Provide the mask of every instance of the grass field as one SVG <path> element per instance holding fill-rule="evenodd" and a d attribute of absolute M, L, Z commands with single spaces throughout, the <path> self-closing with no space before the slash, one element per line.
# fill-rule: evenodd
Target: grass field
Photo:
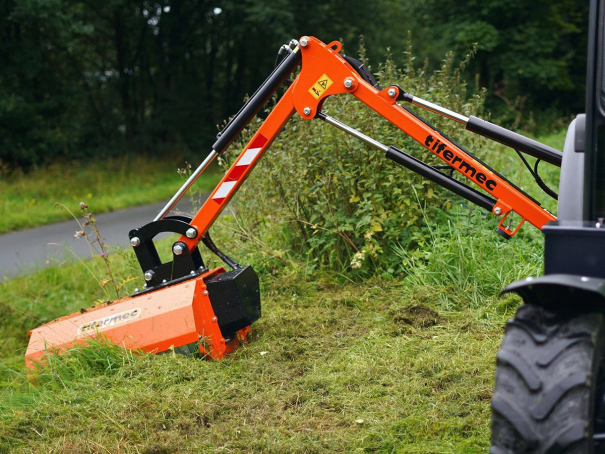
<path fill-rule="evenodd" d="M 350 284 L 326 275 L 306 279 L 303 273 L 283 271 L 284 275 L 263 277 L 263 317 L 255 325 L 251 343 L 223 362 L 207 362 L 179 356 L 133 355 L 104 345 L 74 351 L 71 356 L 60 358 L 52 370 L 46 370 L 37 389 L 27 386 L 21 364 L 27 329 L 66 311 L 76 310 L 92 298 L 102 296 L 77 264 L 2 284 L 0 302 L 7 323 L 2 328 L 2 382 L 0 450 L 4 452 L 111 453 L 235 452 L 350 452 L 477 453 L 487 451 L 489 435 L 489 410 L 495 354 L 500 343 L 504 321 L 513 314 L 517 301 L 509 297 L 498 300 L 498 288 L 530 271 L 538 274 L 540 248 L 525 239 L 514 246 L 476 229 L 469 243 L 467 227 L 454 226 L 434 241 L 434 253 L 425 266 L 401 282 L 374 280 Z M 515 255 L 524 266 L 515 274 L 507 260 L 521 245 L 522 252 Z M 493 256 L 491 247 L 497 247 L 503 255 Z"/>
<path fill-rule="evenodd" d="M 178 168 L 186 168 L 186 163 L 177 159 L 151 159 L 126 157 L 122 159 L 111 159 L 82 165 L 75 163 L 56 165 L 34 170 L 26 175 L 19 173 L 0 173 L 0 233 L 38 226 L 71 218 L 71 214 L 54 205 L 60 202 L 74 212 L 78 212 L 79 201 L 83 201 L 94 207 L 96 214 L 169 199 L 184 182 L 185 177 L 177 172 Z M 198 180 L 195 187 L 201 191 L 210 191 L 218 181 L 219 174 L 215 169 Z"/>
<path fill-rule="evenodd" d="M 493 233 L 494 224 L 477 216 L 463 216 L 446 226 L 436 226 L 431 249 L 423 258 L 405 256 L 411 273 L 401 281 L 373 279 L 354 283 L 340 277 L 322 273 L 310 276 L 293 266 L 262 274 L 263 316 L 253 327 L 252 342 L 221 363 L 171 355 L 157 356 L 130 354 L 102 344 L 61 357 L 37 379 L 40 384 L 36 389 L 27 384 L 22 363 L 28 329 L 59 315 L 80 309 L 106 297 L 94 278 L 78 263 L 5 282 L 0 287 L 0 309 L 4 322 L 0 330 L 0 381 L 3 393 L 0 402 L 0 452 L 115 453 L 226 452 L 316 453 L 342 452 L 485 453 L 489 442 L 489 409 L 495 357 L 502 336 L 504 323 L 513 313 L 519 301 L 512 297 L 497 299 L 498 292 L 506 283 L 541 271 L 541 244 L 530 230 L 508 243 Z M 122 277 L 134 273 L 130 254 L 115 255 L 114 265 Z M 253 264 L 262 269 L 262 259 L 251 257 Z"/>
<path fill-rule="evenodd" d="M 69 212 L 58 207 L 57 203 L 63 204 L 73 212 L 77 214 L 79 202 L 84 201 L 92 207 L 97 214 L 169 199 L 185 180 L 184 176 L 178 173 L 178 169 L 186 167 L 187 163 L 177 159 L 146 159 L 139 157 L 126 157 L 118 160 L 114 158 L 102 161 L 81 165 L 76 162 L 68 164 L 64 163 L 33 170 L 26 175 L 19 173 L 0 172 L 0 234 L 71 219 Z M 216 168 L 211 168 L 194 186 L 195 190 L 202 192 L 210 192 L 219 180 L 222 173 Z M 551 146 L 562 148 L 565 130 L 556 133 L 540 137 L 539 140 Z M 530 181 L 528 175 L 524 174 L 521 183 Z M 516 159 L 508 149 L 511 159 Z"/>
<path fill-rule="evenodd" d="M 210 362 L 171 354 L 158 356 L 128 353 L 110 345 L 96 344 L 57 358 L 37 376 L 38 387 L 28 384 L 22 362 L 28 329 L 108 298 L 97 279 L 102 272 L 102 262 L 79 263 L 68 264 L 0 283 L 0 453 L 136 453 L 140 454 L 191 453 L 485 453 L 489 448 L 490 403 L 496 353 L 502 338 L 505 321 L 512 316 L 520 300 L 513 296 L 497 297 L 502 288 L 512 281 L 542 272 L 542 242 L 540 232 L 528 225 L 510 242 L 495 234 L 496 221 L 478 210 L 461 206 L 443 224 L 431 224 L 429 246 L 421 252 L 400 250 L 407 276 L 388 280 L 372 277 L 353 282 L 344 274 L 322 271 L 309 275 L 301 263 L 277 264 L 246 244 L 238 235 L 216 234 L 222 248 L 260 271 L 263 315 L 254 325 L 251 343 L 221 362 Z M 117 251 L 110 257 L 117 277 L 127 294 L 143 284 L 131 251 Z M 545 139 L 560 148 L 562 133 Z M 231 223 L 229 215 L 220 221 L 223 225 Z"/>

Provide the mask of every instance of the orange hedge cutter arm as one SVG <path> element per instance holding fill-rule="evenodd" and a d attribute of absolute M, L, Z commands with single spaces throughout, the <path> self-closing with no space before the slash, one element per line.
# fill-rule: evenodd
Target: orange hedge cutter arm
<path fill-rule="evenodd" d="M 221 133 L 210 154 L 167 205 L 152 222 L 129 232 L 130 240 L 147 282 L 142 292 L 61 318 L 32 330 L 26 356 L 29 365 L 46 357 L 49 352 L 59 351 L 101 334 L 112 341 L 130 348 L 138 348 L 155 353 L 169 350 L 199 354 L 219 359 L 245 341 L 251 324 L 261 316 L 259 279 L 251 266 L 243 267 L 222 253 L 211 241 L 208 230 L 295 111 L 305 119 L 318 118 L 385 152 L 387 157 L 439 184 L 497 215 L 507 215 L 513 211 L 539 229 L 556 218 L 518 188 L 396 102 L 408 101 L 466 124 L 467 128 L 555 164 L 561 164 L 561 153 L 473 117 L 469 119 L 412 96 L 395 85 L 382 90 L 359 61 L 339 54 L 340 43 L 326 45 L 311 36 L 281 48 L 283 59 L 268 78 Z M 328 96 L 350 93 L 443 160 L 451 171 L 456 170 L 486 191 L 486 195 L 456 180 L 449 175 L 391 146 L 386 146 L 321 112 L 321 105 Z M 287 79 L 302 60 L 302 70 L 199 211 L 193 218 L 167 215 L 173 206 L 219 153 L 223 152 L 263 105 Z M 161 232 L 177 233 L 181 236 L 172 246 L 172 262 L 162 263 L 152 239 Z M 234 270 L 228 272 L 222 267 L 207 270 L 197 246 L 200 240 Z M 512 230 L 500 221 L 499 234 L 513 236 L 521 224 Z"/>
<path fill-rule="evenodd" d="M 498 230 L 501 235 L 511 238 L 526 220 L 539 229 L 556 218 L 521 190 L 407 109 L 398 104 L 398 100 L 408 101 L 465 124 L 469 130 L 482 134 L 556 165 L 561 165 L 561 152 L 474 117 L 467 118 L 410 95 L 396 85 L 380 90 L 370 73 L 357 61 L 339 54 L 341 47 L 337 41 L 327 45 L 312 37 L 302 37 L 299 44 L 295 41 L 283 46 L 279 53 L 286 52 L 286 56 L 271 75 L 219 136 L 210 155 L 158 216 L 154 222 L 161 222 L 176 202 L 217 154 L 224 150 L 302 60 L 302 70 L 273 109 L 196 215 L 189 221 L 190 229 L 180 237 L 175 245 L 194 253 L 200 240 L 207 243 L 209 229 L 287 122 L 296 111 L 304 120 L 318 118 L 386 152 L 387 157 L 440 184 L 502 218 Z M 349 93 L 396 126 L 423 146 L 488 193 L 492 198 L 461 183 L 450 176 L 395 148 L 386 146 L 324 114 L 320 109 L 327 96 Z M 505 218 L 513 211 L 521 217 L 521 221 L 512 229 L 504 225 Z"/>

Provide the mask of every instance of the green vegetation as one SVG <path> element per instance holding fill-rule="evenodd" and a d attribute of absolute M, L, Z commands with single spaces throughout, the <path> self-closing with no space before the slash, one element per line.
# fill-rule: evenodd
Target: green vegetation
<path fill-rule="evenodd" d="M 156 356 L 123 351 L 102 341 L 54 358 L 32 376 L 38 387 L 29 384 L 22 360 L 29 328 L 113 297 L 110 287 L 131 294 L 143 281 L 131 250 L 117 250 L 88 262 L 68 263 L 0 284 L 0 423 L 0 452 L 115 453 L 225 452 L 320 453 L 480 453 L 489 446 L 489 412 L 494 360 L 506 321 L 520 302 L 513 295 L 498 299 L 498 293 L 509 282 L 542 272 L 542 242 L 540 232 L 528 225 L 510 242 L 495 234 L 496 218 L 425 182 L 319 122 L 292 122 L 236 197 L 232 212 L 220 219 L 212 232 L 221 248 L 242 262 L 252 264 L 262 278 L 263 316 L 254 326 L 251 343 L 219 363 L 169 354 Z M 23 188 L 45 187 L 46 192 L 22 192 L 25 200 L 71 199 L 74 208 L 85 192 L 92 212 L 115 208 L 132 194 L 172 193 L 178 176 L 170 164 L 167 172 L 137 160 L 130 163 L 106 161 L 106 171 L 50 168 L 49 184 L 23 183 Z M 389 61 L 377 71 L 382 83 L 401 80 L 432 101 L 468 114 L 482 110 L 482 93 L 470 94 L 451 55 L 432 77 L 426 67 L 415 69 L 410 52 L 402 71 Z M 439 116 L 426 117 L 553 210 L 556 203 L 540 193 L 514 152 L 467 133 Z M 326 112 L 383 141 L 418 155 L 419 147 L 351 100 L 337 97 L 326 104 Z M 544 164 L 540 170 L 549 185 L 556 187 L 557 170 Z M 541 139 L 560 149 L 563 132 Z M 5 184 L 17 194 L 21 178 L 12 176 Z M 160 248 L 161 255 L 170 251 L 167 239 Z M 211 267 L 218 261 L 204 254 Z"/>
<path fill-rule="evenodd" d="M 309 33 L 327 42 L 342 40 L 346 54 L 354 54 L 360 34 L 364 35 L 374 61 L 383 61 L 389 48 L 398 64 L 407 58 L 404 52 L 408 30 L 412 32 L 419 61 L 429 58 L 431 70 L 438 67 L 446 51 L 455 48 L 461 56 L 477 44 L 477 55 L 465 76 L 471 81 L 478 74 L 480 86 L 487 87 L 489 104 L 497 113 L 522 110 L 526 119 L 531 111 L 554 109 L 557 116 L 583 111 L 588 4 L 583 1 L 473 0 L 465 3 L 452 0 L 375 0 L 370 5 L 364 0 L 282 0 L 278 1 L 260 0 L 211 2 L 166 0 L 154 3 L 137 0 L 108 0 L 99 4 L 80 0 L 5 0 L 0 7 L 0 161 L 25 169 L 61 158 L 86 160 L 103 152 L 117 156 L 127 153 L 148 156 L 170 148 L 189 153 L 202 149 L 208 150 L 216 138 L 216 126 L 238 110 L 245 95 L 253 93 L 273 68 L 275 56 L 281 44 Z"/>
<path fill-rule="evenodd" d="M 269 243 L 246 229 L 238 213 L 221 218 L 214 232 L 219 245 L 243 262 L 252 264 L 261 276 L 263 316 L 253 327 L 251 342 L 221 362 L 212 362 L 171 354 L 157 356 L 128 352 L 101 342 L 52 359 L 50 366 L 36 372 L 37 388 L 28 384 L 22 360 L 29 328 L 108 298 L 98 281 L 106 278 L 101 257 L 86 263 L 69 264 L 0 283 L 0 423 L 0 453 L 168 453 L 172 452 L 361 453 L 484 453 L 489 447 L 490 398 L 493 383 L 494 359 L 502 337 L 504 322 L 513 315 L 520 299 L 510 295 L 498 299 L 499 290 L 514 280 L 542 273 L 542 241 L 539 232 L 528 225 L 508 243 L 495 233 L 495 220 L 476 209 L 457 202 L 446 218 L 427 219 L 425 244 L 418 249 L 394 248 L 403 272 L 397 279 L 358 275 L 355 281 L 345 269 L 317 268 L 302 255 L 279 249 L 280 229 Z M 143 283 L 131 250 L 109 254 L 116 280 L 129 292 Z M 495 159 L 510 161 L 509 173 L 520 179 L 521 167 L 499 148 Z M 557 133 L 539 139 L 560 148 L 563 134 Z M 220 263 L 205 253 L 212 267 Z M 159 250 L 170 249 L 168 241 Z"/>
<path fill-rule="evenodd" d="M 351 277 L 379 275 L 386 279 L 407 273 L 399 251 L 424 251 L 430 248 L 428 240 L 433 234 L 429 223 L 446 224 L 453 215 L 450 210 L 460 204 L 460 198 L 419 176 L 385 159 L 384 154 L 320 121 L 310 122 L 298 119 L 289 123 L 246 183 L 246 189 L 235 198 L 237 210 L 243 228 L 273 248 L 275 254 L 306 263 L 307 272 L 326 266 Z M 407 87 L 420 97 L 465 115 L 481 115 L 484 91 L 470 91 L 460 74 L 471 59 L 470 55 L 460 64 L 456 66 L 452 53 L 448 54 L 442 66 L 431 75 L 426 68 L 415 68 L 411 48 L 407 48 L 409 59 L 401 70 L 390 59 L 375 72 L 381 86 L 387 86 L 395 81 Z M 543 203 L 546 209 L 556 213 L 556 202 L 543 194 L 514 151 L 467 131 L 457 123 L 416 108 L 419 114 L 441 131 Z M 350 97 L 334 96 L 326 102 L 323 109 L 327 114 L 350 125 L 386 145 L 392 145 L 432 165 L 443 165 L 444 161 L 438 158 L 365 106 Z M 557 189 L 558 168 L 544 163 L 539 166 L 539 173 Z M 563 131 L 544 137 L 549 144 L 562 150 Z M 469 181 L 455 171 L 454 176 L 465 185 Z M 476 216 L 486 216 L 478 210 Z"/>
<path fill-rule="evenodd" d="M 33 227 L 72 218 L 70 212 L 55 205 L 59 202 L 74 213 L 79 213 L 79 202 L 83 201 L 94 207 L 96 214 L 170 199 L 183 182 L 185 177 L 177 172 L 179 166 L 186 168 L 186 163 L 181 160 L 156 159 L 126 157 L 121 159 L 107 159 L 80 165 L 79 163 L 51 165 L 34 170 L 25 175 L 20 172 L 10 172 L 0 173 L 0 233 Z M 196 182 L 196 191 L 209 192 L 218 181 L 219 173 L 210 171 Z"/>
<path fill-rule="evenodd" d="M 28 385 L 22 360 L 29 328 L 107 298 L 94 275 L 80 263 L 50 269 L 0 284 L 0 311 L 2 315 L 0 359 L 0 452 L 20 453 L 183 452 L 267 452 L 482 453 L 489 447 L 489 404 L 492 386 L 494 358 L 501 340 L 503 324 L 513 313 L 519 301 L 511 295 L 498 300 L 498 293 L 508 282 L 541 272 L 541 237 L 529 226 L 508 243 L 494 233 L 495 223 L 467 206 L 452 210 L 447 223 L 430 222 L 425 247 L 416 250 L 396 249 L 406 278 L 386 280 L 374 277 L 352 283 L 346 275 L 327 271 L 309 272 L 308 262 L 297 262 L 237 230 L 238 221 L 230 216 L 220 221 L 218 239 L 225 249 L 255 266 L 262 278 L 263 316 L 254 326 L 251 343 L 223 361 L 209 362 L 182 356 L 134 354 L 100 342 L 53 359 L 51 366 L 37 372 L 37 388 Z M 111 255 L 117 280 L 139 275 L 131 251 Z M 127 283 L 129 292 L 141 282 Z"/>
<path fill-rule="evenodd" d="M 541 243 L 530 231 L 507 243 L 492 231 L 493 225 L 477 216 L 461 216 L 442 226 L 431 224 L 434 234 L 422 258 L 406 256 L 409 276 L 397 281 L 373 278 L 358 282 L 324 271 L 310 276 L 295 262 L 284 267 L 258 250 L 245 256 L 261 272 L 264 316 L 254 325 L 251 343 L 219 363 L 172 355 L 155 356 L 128 353 L 102 343 L 53 359 L 52 366 L 39 372 L 37 389 L 27 385 L 22 364 L 27 329 L 105 297 L 94 278 L 78 263 L 45 271 L 0 284 L 1 340 L 0 453 L 65 453 L 273 452 L 476 453 L 486 452 L 489 441 L 489 403 L 492 386 L 494 358 L 501 339 L 503 324 L 512 314 L 519 301 L 513 297 L 497 298 L 498 291 L 510 281 L 541 271 Z M 240 235 L 220 235 L 221 245 L 241 257 L 247 242 Z M 131 253 L 114 256 L 114 266 L 120 276 L 134 273 Z M 220 222 L 233 226 L 232 218 Z"/>

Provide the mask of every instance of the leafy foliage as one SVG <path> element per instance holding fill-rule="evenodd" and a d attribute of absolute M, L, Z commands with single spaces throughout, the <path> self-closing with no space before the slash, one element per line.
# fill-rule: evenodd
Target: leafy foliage
<path fill-rule="evenodd" d="M 556 2 L 541 0 L 529 2 L 522 0 L 499 1 L 471 0 L 463 3 L 453 0 L 433 0 L 416 2 L 415 13 L 419 20 L 419 26 L 430 30 L 431 36 L 428 41 L 434 50 L 457 46 L 460 52 L 476 42 L 478 53 L 471 66 L 472 71 L 480 74 L 481 82 L 494 96 L 489 98 L 489 109 L 502 111 L 507 106 L 552 109 L 557 103 L 559 109 L 573 112 L 584 110 L 584 91 L 586 64 L 586 46 L 588 11 L 588 2 L 576 0 L 565 0 Z M 431 58 L 438 57 L 433 50 Z"/>
<path fill-rule="evenodd" d="M 369 8 L 364 0 L 305 0 L 222 0 L 210 3 L 204 0 L 107 0 L 101 3 L 88 0 L 4 0 L 0 5 L 0 160 L 14 167 L 28 168 L 55 160 L 138 153 L 145 154 L 181 151 L 191 160 L 202 150 L 208 150 L 215 140 L 216 126 L 238 110 L 245 95 L 253 92 L 271 71 L 279 45 L 308 33 L 328 42 L 339 39 L 349 47 L 364 33 L 373 57 L 383 61 L 387 48 L 402 49 L 408 29 L 417 37 L 419 55 L 430 58 L 434 69 L 447 48 L 463 52 L 476 43 L 479 52 L 468 74 L 480 73 L 481 84 L 487 87 L 492 107 L 499 98 L 513 111 L 531 103 L 542 110 L 558 106 L 555 115 L 582 109 L 585 64 L 586 4 L 578 0 L 526 2 L 522 0 L 457 2 L 452 0 L 374 0 Z M 394 52 L 394 61 L 403 62 L 403 53 Z"/>
<path fill-rule="evenodd" d="M 248 229 L 267 239 L 266 243 L 277 244 L 303 262 L 312 262 L 311 270 L 317 265 L 326 265 L 338 271 L 350 269 L 364 271 L 384 270 L 386 276 L 402 272 L 394 247 L 413 247 L 424 242 L 426 218 L 433 219 L 459 201 L 422 177 L 405 170 L 384 158 L 383 154 L 319 121 L 309 122 L 298 120 L 290 123 L 247 183 L 238 204 L 240 216 Z M 459 112 L 476 115 L 481 109 L 483 100 L 482 91 L 470 96 L 460 73 L 470 56 L 457 67 L 449 53 L 440 69 L 431 75 L 414 68 L 410 46 L 407 64 L 399 70 L 390 59 L 379 68 L 377 75 L 381 87 L 396 82 L 417 95 Z M 325 113 L 348 124 L 381 142 L 408 151 L 421 149 L 411 139 L 348 95 L 330 97 L 324 108 Z M 438 118 L 434 125 L 453 136 L 457 128 L 451 121 Z M 442 162 L 423 149 L 419 158 L 433 162 Z M 465 143 L 478 144 L 477 138 L 468 137 Z"/>

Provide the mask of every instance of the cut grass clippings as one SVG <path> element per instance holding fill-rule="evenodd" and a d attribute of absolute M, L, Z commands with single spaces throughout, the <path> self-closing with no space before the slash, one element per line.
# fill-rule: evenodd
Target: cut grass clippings
<path fill-rule="evenodd" d="M 405 330 L 388 316 L 399 305 L 418 304 L 405 288 L 391 288 L 381 281 L 372 286 L 345 285 L 331 288 L 313 284 L 308 292 L 279 279 L 264 296 L 265 316 L 255 325 L 251 343 L 222 362 L 211 362 L 173 355 L 135 355 L 98 345 L 91 348 L 97 361 L 93 363 L 84 348 L 61 360 L 51 378 L 30 400 L 25 393 L 3 397 L 0 412 L 3 428 L 0 447 L 10 453 L 43 452 L 71 453 L 98 452 L 281 452 L 285 453 L 336 452 L 448 452 L 483 452 L 487 451 L 494 356 L 500 343 L 505 315 L 494 311 L 495 320 L 486 323 L 481 310 L 443 311 L 438 305 L 440 289 L 427 290 L 422 303 L 440 312 L 441 321 L 431 326 L 406 325 Z M 61 371 L 75 366 L 78 374 Z"/>
<path fill-rule="evenodd" d="M 292 267 L 280 268 L 275 276 L 262 272 L 263 317 L 254 324 L 251 343 L 222 361 L 205 361 L 184 356 L 135 354 L 101 343 L 56 358 L 40 375 L 37 389 L 26 383 L 22 362 L 27 330 L 59 315 L 85 307 L 104 295 L 80 264 L 70 264 L 0 284 L 0 308 L 6 311 L 6 322 L 0 329 L 4 344 L 0 354 L 2 393 L 0 400 L 0 452 L 21 453 L 197 453 L 201 452 L 298 453 L 366 452 L 383 453 L 483 453 L 489 448 L 490 403 L 496 353 L 502 338 L 505 320 L 511 316 L 520 300 L 509 296 L 498 300 L 497 292 L 520 273 L 539 273 L 541 246 L 526 235 L 513 244 L 484 229 L 485 225 L 460 222 L 435 233 L 430 256 L 406 258 L 417 270 L 401 281 L 372 279 L 357 284 L 319 273 L 311 277 Z M 129 258 L 125 255 L 115 259 L 115 266 L 131 273 Z M 462 265 L 459 255 L 465 248 L 471 251 Z M 517 250 L 516 261 L 509 260 Z"/>
<path fill-rule="evenodd" d="M 502 339 L 505 324 L 521 301 L 513 295 L 497 296 L 511 281 L 542 273 L 542 237 L 536 229 L 527 225 L 509 242 L 495 234 L 497 220 L 479 210 L 461 206 L 440 225 L 431 225 L 426 247 L 421 250 L 396 250 L 407 275 L 386 280 L 374 276 L 354 283 L 344 274 L 325 271 L 310 273 L 305 263 L 297 263 L 269 248 L 262 248 L 243 235 L 227 235 L 228 228 L 216 228 L 220 247 L 259 271 L 264 316 L 252 326 L 251 342 L 222 361 L 205 361 L 173 354 L 157 355 L 127 352 L 101 341 L 54 358 L 48 367 L 37 372 L 37 388 L 27 383 L 23 358 L 30 328 L 106 299 L 105 294 L 83 263 L 70 263 L 0 283 L 0 453 L 135 453 L 139 454 L 190 453 L 485 453 L 490 445 L 490 406 L 496 354 Z M 138 280 L 127 284 L 128 292 L 143 283 L 131 250 L 112 254 L 112 265 L 118 279 L 136 275 Z M 228 223 L 231 216 L 224 216 L 219 223 Z M 210 258 L 209 267 L 218 264 Z"/>
<path fill-rule="evenodd" d="M 59 202 L 75 213 L 79 212 L 78 205 L 81 200 L 94 207 L 95 214 L 102 213 L 170 199 L 187 178 L 177 172 L 178 168 L 185 168 L 186 164 L 183 160 L 136 157 L 125 157 L 121 159 L 114 158 L 82 165 L 75 162 L 68 164 L 64 163 L 33 170 L 25 175 L 18 173 L 0 175 L 0 233 L 24 229 L 60 221 L 71 219 L 69 212 L 54 205 Z M 218 181 L 220 172 L 216 170 L 210 170 L 196 182 L 195 190 L 208 193 Z"/>

